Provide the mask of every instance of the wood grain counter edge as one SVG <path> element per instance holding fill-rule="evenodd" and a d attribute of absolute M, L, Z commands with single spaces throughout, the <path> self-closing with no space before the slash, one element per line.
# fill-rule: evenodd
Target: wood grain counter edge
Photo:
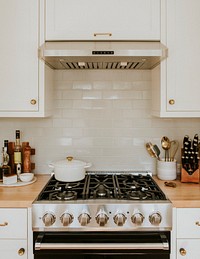
<path fill-rule="evenodd" d="M 10 207 L 15 208 L 20 208 L 31 207 L 32 203 L 36 198 L 42 189 L 47 183 L 51 176 L 47 175 L 37 174 L 37 181 L 34 183 L 26 186 L 14 187 L 0 187 L 0 208 L 6 208 Z M 152 176 L 158 185 L 166 195 L 168 199 L 173 203 L 173 207 L 182 208 L 200 208 L 200 184 L 188 183 L 181 183 L 179 179 L 171 182 L 176 183 L 176 188 L 168 187 L 165 186 L 164 181 L 160 180 L 155 176 Z"/>
<path fill-rule="evenodd" d="M 164 183 L 167 181 L 159 180 L 156 176 L 152 176 L 158 185 L 162 190 L 170 201 L 172 202 L 173 206 L 173 207 L 182 208 L 200 208 L 200 182 L 199 184 L 193 183 L 181 183 L 180 180 L 168 181 L 166 182 L 172 182 L 176 184 L 176 188 L 171 187 L 167 187 Z"/>
<path fill-rule="evenodd" d="M 31 207 L 32 203 L 46 184 L 50 178 L 52 176 L 48 175 L 42 175 L 37 174 L 37 180 L 35 183 L 28 185 L 24 186 L 12 187 L 0 187 L 0 207 L 2 208 L 6 208 L 10 207 L 11 208 L 24 208 Z"/>

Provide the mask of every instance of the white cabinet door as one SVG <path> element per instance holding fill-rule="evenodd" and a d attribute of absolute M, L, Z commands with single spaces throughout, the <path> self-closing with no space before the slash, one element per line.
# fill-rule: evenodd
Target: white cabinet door
<path fill-rule="evenodd" d="M 168 16 L 167 19 L 167 46 L 169 50 L 168 54 L 167 65 L 167 111 L 180 111 L 184 112 L 193 111 L 200 111 L 200 104 L 199 100 L 200 92 L 200 70 L 198 57 L 200 57 L 200 31 L 199 27 L 200 21 L 200 17 L 199 13 L 200 7 L 200 0 L 168 0 L 167 3 L 168 6 L 167 11 Z M 169 100 L 173 99 L 176 102 L 170 106 Z"/>
<path fill-rule="evenodd" d="M 46 41 L 55 40 L 160 40 L 160 0 L 83 0 L 48 0 L 46 3 Z"/>
<path fill-rule="evenodd" d="M 199 259 L 200 257 L 200 248 L 199 250 L 200 243 L 200 239 L 178 239 L 177 242 L 177 259 Z"/>
<path fill-rule="evenodd" d="M 199 259 L 200 257 L 200 252 L 199 248 L 200 242 L 200 208 L 178 208 L 177 211 L 177 230 L 177 259 L 181 258 L 190 259 Z"/>
<path fill-rule="evenodd" d="M 27 253 L 27 241 L 25 240 L 0 240 L 0 258 L 4 259 L 26 259 L 28 258 Z"/>
<path fill-rule="evenodd" d="M 11 209 L 1 208 L 0 211 L 0 239 L 8 239 L 8 238 L 12 239 L 16 238 L 21 239 L 27 239 L 27 209 Z"/>
<path fill-rule="evenodd" d="M 180 238 L 199 238 L 200 240 L 200 208 L 178 208 L 177 211 L 177 237 Z"/>
<path fill-rule="evenodd" d="M 1 94 L 0 111 L 12 111 L 16 112 L 25 111 L 38 111 L 38 31 L 38 1 L 32 0 L 0 0 L 0 18 L 1 22 L 0 31 L 1 38 L 0 43 L 0 54 L 1 58 L 0 67 L 0 90 Z M 36 102 L 34 105 L 34 99 Z"/>
<path fill-rule="evenodd" d="M 200 117 L 200 104 L 199 100 L 200 92 L 200 71 L 198 57 L 200 57 L 200 29 L 199 31 L 200 17 L 199 13 L 200 7 L 200 0 L 164 0 L 165 5 L 163 5 L 161 33 L 161 40 L 168 48 L 168 58 L 161 63 L 161 75 L 160 82 L 158 81 L 153 83 L 153 114 L 163 117 Z"/>
<path fill-rule="evenodd" d="M 23 259 L 27 259 L 27 253 L 28 255 L 27 246 L 27 223 L 28 225 L 27 216 L 27 209 L 23 208 L 19 209 L 9 208 L 0 208 L 0 258 L 13 259 L 17 259 L 21 258 Z"/>

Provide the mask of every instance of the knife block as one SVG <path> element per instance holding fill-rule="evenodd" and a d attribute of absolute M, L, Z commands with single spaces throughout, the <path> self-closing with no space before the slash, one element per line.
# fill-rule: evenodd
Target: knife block
<path fill-rule="evenodd" d="M 189 175 L 187 171 L 183 168 L 181 170 L 181 182 L 186 183 L 199 183 L 200 177 L 199 168 L 191 175 Z"/>
<path fill-rule="evenodd" d="M 198 163 L 198 168 L 191 174 L 188 173 L 186 169 L 185 171 L 185 169 L 182 165 L 181 172 L 181 182 L 184 183 L 199 183 L 200 181 L 200 160 Z M 181 149 L 181 154 L 183 157 L 183 149 Z"/>

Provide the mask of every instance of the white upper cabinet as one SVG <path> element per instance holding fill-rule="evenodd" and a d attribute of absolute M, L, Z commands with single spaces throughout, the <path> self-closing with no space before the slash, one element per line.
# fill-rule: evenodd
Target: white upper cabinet
<path fill-rule="evenodd" d="M 46 34 L 45 41 L 58 40 L 160 40 L 160 0 L 83 0 L 48 0 L 46 3 Z"/>
<path fill-rule="evenodd" d="M 38 87 L 34 87 L 38 85 L 38 61 L 37 57 L 38 35 L 38 7 L 34 0 L 28 0 L 30 1 L 22 0 L 18 1 L 14 0 L 1 0 L 0 5 L 0 17 L 1 21 L 0 32 L 1 37 L 0 44 L 1 59 L 0 66 L 0 82 L 1 94 L 0 111 L 22 111 L 26 110 L 30 111 L 34 111 L 38 110 Z M 36 105 L 31 104 L 31 100 L 36 100 Z"/>
<path fill-rule="evenodd" d="M 200 0 L 165 0 L 163 5 L 161 39 L 168 49 L 168 58 L 161 63 L 160 72 L 158 67 L 153 72 L 153 114 L 163 117 L 200 117 L 200 103 L 199 99 L 200 93 L 200 71 L 199 67 L 200 47 L 200 31 L 199 27 L 200 23 L 200 17 L 199 13 L 200 9 Z"/>
<path fill-rule="evenodd" d="M 14 0 L 0 0 L 0 22 L 1 20 L 0 33 L 1 37 L 0 44 L 0 52 L 1 56 L 0 69 L 0 90 L 1 94 L 0 109 L 0 117 L 42 117 L 46 115 L 45 106 L 47 102 L 45 89 L 44 66 L 38 58 L 39 34 L 40 2 L 35 0 L 22 0 L 18 1 Z"/>

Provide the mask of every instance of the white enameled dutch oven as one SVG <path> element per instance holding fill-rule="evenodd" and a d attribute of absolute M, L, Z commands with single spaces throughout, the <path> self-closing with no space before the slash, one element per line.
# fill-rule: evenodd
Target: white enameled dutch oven
<path fill-rule="evenodd" d="M 72 182 L 79 181 L 85 178 L 85 169 L 91 167 L 92 164 L 91 163 L 87 163 L 83 161 L 73 159 L 73 157 L 69 156 L 71 157 L 68 157 L 64 160 L 58 161 L 54 163 L 49 164 L 49 167 L 53 168 L 54 174 L 56 179 L 60 181 L 67 182 Z"/>

